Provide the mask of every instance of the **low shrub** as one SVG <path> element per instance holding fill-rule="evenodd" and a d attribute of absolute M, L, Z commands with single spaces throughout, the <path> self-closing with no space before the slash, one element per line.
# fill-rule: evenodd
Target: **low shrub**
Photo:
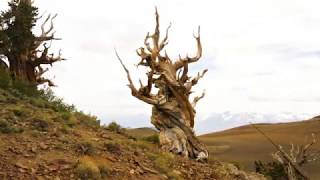
<path fill-rule="evenodd" d="M 88 158 L 82 158 L 79 162 L 75 170 L 75 174 L 78 175 L 76 176 L 82 180 L 86 180 L 90 179 L 95 180 L 99 180 L 101 179 L 101 175 L 99 167 L 97 166 L 95 162 Z"/>
<path fill-rule="evenodd" d="M 35 106 L 41 108 L 45 108 L 49 106 L 47 105 L 48 103 L 42 99 L 38 98 L 30 98 L 29 101 L 29 103 Z"/>
<path fill-rule="evenodd" d="M 12 88 L 18 91 L 22 94 L 29 97 L 39 97 L 40 93 L 37 88 L 37 87 L 33 85 L 26 81 L 17 79 L 15 80 L 14 80 L 12 84 Z"/>
<path fill-rule="evenodd" d="M 62 119 L 63 119 L 65 124 L 70 127 L 74 127 L 77 123 L 77 119 L 76 118 L 73 114 L 74 113 L 68 112 L 62 112 L 60 115 Z"/>
<path fill-rule="evenodd" d="M 12 125 L 7 121 L 2 119 L 0 119 L 0 132 L 5 134 L 16 133 L 21 133 L 25 130 L 23 128 L 17 127 L 16 127 Z"/>
<path fill-rule="evenodd" d="M 111 154 L 121 155 L 121 148 L 119 144 L 111 143 L 105 143 L 104 146 L 108 152 L 113 153 Z"/>
<path fill-rule="evenodd" d="M 63 98 L 58 98 L 60 97 L 55 96 L 54 92 L 49 88 L 45 89 L 38 90 L 39 94 L 40 97 L 46 101 L 50 103 L 50 106 L 54 111 L 59 112 L 75 112 L 76 110 L 75 106 L 73 105 L 69 105 L 65 103 L 64 104 Z"/>
<path fill-rule="evenodd" d="M 78 147 L 76 147 L 78 152 L 80 152 L 82 154 L 87 155 L 91 155 L 95 154 L 96 150 L 96 149 L 92 142 L 88 141 L 83 141 L 76 145 Z"/>
<path fill-rule="evenodd" d="M 273 180 L 280 180 L 287 179 L 287 175 L 286 172 L 281 163 L 273 161 L 273 162 L 264 163 L 260 161 L 255 161 L 254 163 L 256 172 L 264 175 L 272 179 Z"/>
<path fill-rule="evenodd" d="M 86 180 L 90 179 L 91 180 L 95 180 L 106 179 L 109 174 L 110 170 L 108 166 L 102 161 L 101 160 L 97 161 L 89 157 L 84 157 L 80 159 L 77 166 L 76 167 L 75 172 L 76 176 L 82 180 Z"/>
<path fill-rule="evenodd" d="M 174 162 L 174 158 L 173 154 L 165 152 L 161 153 L 148 153 L 147 156 L 154 162 L 155 168 L 161 172 L 166 174 L 170 172 L 171 171 L 172 163 Z"/>
<path fill-rule="evenodd" d="M 124 133 L 125 129 L 123 129 L 120 125 L 115 122 L 113 122 L 109 123 L 106 127 L 108 130 L 118 133 Z"/>

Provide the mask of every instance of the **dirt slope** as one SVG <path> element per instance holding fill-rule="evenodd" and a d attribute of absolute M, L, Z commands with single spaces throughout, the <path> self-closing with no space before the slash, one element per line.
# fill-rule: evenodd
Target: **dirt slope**
<path fill-rule="evenodd" d="M 271 157 L 270 153 L 275 152 L 274 147 L 259 133 L 255 129 L 248 125 L 220 132 L 203 135 L 200 138 L 204 143 L 208 145 L 211 156 L 219 160 L 223 161 L 239 163 L 242 168 L 246 170 L 254 170 L 253 163 L 255 160 L 270 161 Z M 315 133 L 319 140 L 320 136 L 320 117 L 317 117 L 310 120 L 290 123 L 270 124 L 262 124 L 256 125 L 262 130 L 278 144 L 284 145 L 287 149 L 291 143 L 298 144 L 305 144 L 312 133 Z M 320 179 L 320 162 L 315 162 L 306 167 L 306 171 L 311 175 L 313 179 Z M 315 145 L 315 149 L 320 150 L 320 143 Z"/>
<path fill-rule="evenodd" d="M 44 100 L 38 97 L 29 97 L 17 92 L 16 90 L 4 90 L 0 88 L 0 179 L 8 179 L 12 180 L 19 179 L 27 180 L 37 179 L 37 180 L 48 179 L 60 180 L 85 179 L 187 179 L 263 179 L 263 177 L 257 175 L 244 172 L 227 163 L 215 162 L 211 164 L 203 164 L 160 151 L 158 145 L 139 138 L 133 137 L 123 130 L 116 126 L 105 127 L 101 127 L 99 121 L 94 117 L 86 115 L 80 112 L 75 112 L 67 111 L 59 106 L 59 102 L 52 103 Z"/>

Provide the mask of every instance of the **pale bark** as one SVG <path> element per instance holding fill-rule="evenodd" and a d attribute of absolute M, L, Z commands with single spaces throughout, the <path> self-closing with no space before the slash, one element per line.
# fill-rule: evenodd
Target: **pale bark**
<path fill-rule="evenodd" d="M 171 22 L 166 31 L 166 34 L 163 40 L 160 40 L 159 17 L 157 10 L 156 11 L 156 27 L 153 34 L 147 33 L 144 42 L 144 47 L 138 48 L 137 53 L 141 58 L 141 59 L 137 66 L 144 66 L 148 68 L 147 78 L 148 77 L 147 83 L 145 86 L 140 80 L 140 87 L 138 90 L 134 85 L 128 69 L 126 67 L 116 51 L 116 54 L 125 71 L 126 71 L 129 84 L 128 86 L 131 90 L 132 95 L 140 100 L 152 105 L 153 106 L 152 111 L 151 123 L 159 130 L 160 144 L 163 150 L 169 151 L 202 161 L 207 160 L 208 156 L 208 152 L 206 148 L 196 137 L 193 130 L 194 126 L 194 120 L 196 112 L 194 108 L 195 108 L 197 102 L 204 97 L 204 93 L 190 101 L 191 88 L 204 76 L 207 70 L 205 70 L 194 78 L 189 77 L 188 72 L 190 63 L 198 62 L 202 55 L 202 49 L 200 37 L 200 27 L 199 27 L 197 36 L 194 36 L 197 43 L 197 54 L 193 57 L 180 58 L 174 62 L 171 60 L 166 52 L 162 56 L 161 52 L 168 43 L 169 29 L 171 26 Z M 157 91 L 157 93 L 153 94 L 151 92 L 153 85 Z"/>
<path fill-rule="evenodd" d="M 305 145 L 297 146 L 296 146 L 292 144 L 289 152 L 285 152 L 282 147 L 282 146 L 279 145 L 279 150 L 275 153 L 272 154 L 273 158 L 280 162 L 286 171 L 288 179 L 291 180 L 308 180 L 310 179 L 307 174 L 303 171 L 302 166 L 313 161 L 319 160 L 320 158 L 320 153 L 318 152 L 313 152 L 311 151 L 311 147 L 316 143 L 316 139 L 314 134 L 311 134 L 313 138 L 311 142 Z"/>

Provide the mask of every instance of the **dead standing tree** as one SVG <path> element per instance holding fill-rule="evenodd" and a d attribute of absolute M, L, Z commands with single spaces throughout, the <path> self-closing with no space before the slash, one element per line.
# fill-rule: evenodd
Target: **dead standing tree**
<path fill-rule="evenodd" d="M 316 140 L 315 134 L 312 134 L 312 138 L 313 138 L 311 142 L 305 145 L 296 146 L 292 144 L 291 143 L 291 148 L 289 152 L 285 152 L 285 151 L 281 145 L 277 145 L 274 141 L 261 130 L 258 127 L 251 123 L 251 126 L 257 130 L 260 133 L 275 147 L 277 151 L 276 152 L 272 154 L 272 157 L 279 162 L 285 171 L 288 180 L 310 180 L 310 179 L 307 175 L 302 168 L 305 164 L 315 161 L 319 160 L 320 158 L 320 152 L 315 152 L 311 150 L 313 145 L 315 145 L 317 141 Z"/>
<path fill-rule="evenodd" d="M 306 145 L 296 146 L 292 144 L 291 147 L 290 152 L 286 152 L 284 151 L 282 146 L 278 145 L 278 150 L 277 152 L 272 154 L 273 158 L 282 164 L 287 174 L 289 180 L 300 180 L 298 179 L 308 180 L 310 179 L 301 168 L 302 167 L 306 164 L 320 159 L 320 153 L 318 152 L 312 152 L 311 149 L 314 144 L 316 144 L 316 139 L 314 134 L 312 134 L 312 141 Z"/>
<path fill-rule="evenodd" d="M 145 86 L 140 79 L 140 87 L 138 90 L 134 85 L 129 72 L 116 52 L 118 58 L 126 72 L 132 95 L 140 100 L 153 106 L 152 113 L 151 122 L 160 132 L 159 134 L 160 144 L 163 150 L 173 152 L 177 154 L 181 154 L 187 157 L 199 160 L 200 161 L 207 160 L 208 156 L 208 152 L 206 148 L 196 137 L 193 130 L 194 126 L 194 120 L 196 112 L 195 107 L 198 101 L 204 97 L 205 93 L 198 97 L 194 97 L 193 101 L 189 101 L 192 87 L 197 84 L 200 79 L 204 76 L 207 70 L 205 70 L 192 79 L 188 74 L 189 70 L 189 64 L 197 62 L 202 57 L 202 48 L 200 38 L 200 26 L 197 35 L 193 35 L 197 43 L 197 52 L 196 56 L 192 57 L 187 56 L 174 61 L 170 59 L 167 53 L 161 53 L 166 45 L 168 44 L 168 32 L 171 26 L 171 23 L 166 31 L 166 34 L 163 40 L 160 40 L 159 19 L 159 15 L 156 9 L 156 23 L 155 32 L 151 35 L 148 33 L 145 38 L 144 43 L 144 47 L 139 48 L 137 51 L 138 56 L 140 56 L 141 60 L 138 64 L 138 66 L 144 66 L 148 68 L 147 77 L 147 83 Z M 156 94 L 151 93 L 153 86 L 158 90 Z"/>

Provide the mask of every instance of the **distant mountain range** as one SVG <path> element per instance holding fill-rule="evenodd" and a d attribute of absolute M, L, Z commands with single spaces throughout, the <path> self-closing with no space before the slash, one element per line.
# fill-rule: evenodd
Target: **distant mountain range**
<path fill-rule="evenodd" d="M 287 112 L 279 113 L 239 113 L 226 112 L 222 113 L 214 113 L 204 120 L 199 120 L 199 121 L 195 123 L 195 130 L 197 134 L 202 134 L 215 132 L 231 128 L 248 124 L 251 122 L 254 123 L 269 123 L 288 122 L 292 122 L 301 120 L 305 119 L 309 119 L 315 116 L 314 114 L 300 114 Z"/>

